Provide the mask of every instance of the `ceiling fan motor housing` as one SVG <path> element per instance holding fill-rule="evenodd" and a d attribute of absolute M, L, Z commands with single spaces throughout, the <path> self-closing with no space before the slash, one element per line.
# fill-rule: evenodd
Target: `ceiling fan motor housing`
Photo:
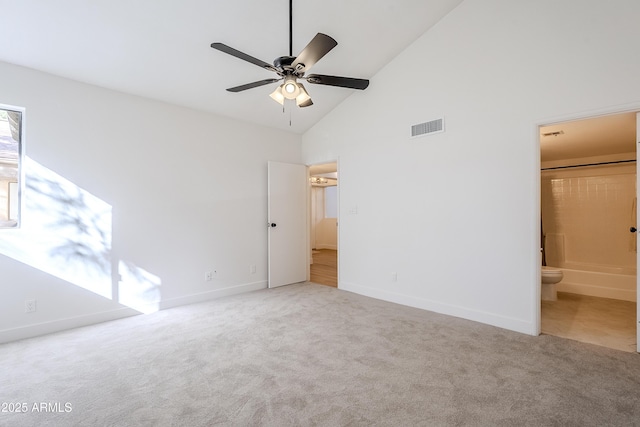
<path fill-rule="evenodd" d="M 293 70 L 293 66 L 292 68 L 291 65 L 297 57 L 287 56 L 277 57 L 273 62 L 273 65 L 278 69 L 285 70 L 290 69 L 288 70 Z"/>

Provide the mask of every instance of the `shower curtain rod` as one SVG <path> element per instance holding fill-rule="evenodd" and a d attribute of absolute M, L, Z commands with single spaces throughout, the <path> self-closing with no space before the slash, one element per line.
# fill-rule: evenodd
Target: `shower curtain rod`
<path fill-rule="evenodd" d="M 554 170 L 571 168 L 586 167 L 593 166 L 608 165 L 625 163 L 629 163 L 636 162 L 635 158 L 630 160 L 622 160 L 618 161 L 602 162 L 585 164 L 573 165 L 544 168 L 541 168 L 541 171 Z"/>

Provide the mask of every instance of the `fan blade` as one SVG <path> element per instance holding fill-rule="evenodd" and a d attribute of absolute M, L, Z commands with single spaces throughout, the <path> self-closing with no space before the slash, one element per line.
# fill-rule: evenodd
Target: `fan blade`
<path fill-rule="evenodd" d="M 270 64 L 237 50 L 226 45 L 221 43 L 216 42 L 211 44 L 211 47 L 215 49 L 233 56 L 240 59 L 251 63 L 265 69 L 276 72 L 278 71 Z"/>
<path fill-rule="evenodd" d="M 342 87 L 346 88 L 363 90 L 367 88 L 369 84 L 369 80 L 356 78 L 322 75 L 317 74 L 313 74 L 306 77 L 308 83 Z"/>
<path fill-rule="evenodd" d="M 292 64 L 293 68 L 300 73 L 307 71 L 319 60 L 337 45 L 337 42 L 329 36 L 321 33 L 318 33 L 300 53 L 296 58 Z"/>
<path fill-rule="evenodd" d="M 282 79 L 277 79 L 273 78 L 275 79 L 267 79 L 250 83 L 230 88 L 226 89 L 227 91 L 232 92 L 240 92 L 245 90 L 254 88 L 279 81 Z"/>
<path fill-rule="evenodd" d="M 242 92 L 243 90 L 252 89 L 255 87 L 259 87 L 262 86 L 267 85 L 270 83 L 274 83 L 283 79 L 264 79 L 266 80 L 261 80 L 256 82 L 250 83 L 245 84 L 247 85 L 242 85 L 234 87 L 229 87 L 231 88 L 227 89 L 230 92 Z"/>

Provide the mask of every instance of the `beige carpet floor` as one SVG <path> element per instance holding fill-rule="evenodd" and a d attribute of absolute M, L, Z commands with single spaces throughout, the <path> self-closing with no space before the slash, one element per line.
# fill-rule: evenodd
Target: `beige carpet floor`
<path fill-rule="evenodd" d="M 380 301 L 325 286 L 302 284 L 240 295 L 7 344 L 0 345 L 0 421 L 1 426 L 454 426 L 621 426 L 640 425 L 640 356 L 551 336 L 532 337 L 473 322 Z M 24 405 L 25 412 L 16 412 L 16 405 Z"/>

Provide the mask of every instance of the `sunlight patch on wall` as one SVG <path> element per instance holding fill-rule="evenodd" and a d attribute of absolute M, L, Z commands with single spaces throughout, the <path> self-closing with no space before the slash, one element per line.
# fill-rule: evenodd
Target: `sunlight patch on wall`
<path fill-rule="evenodd" d="M 0 253 L 107 298 L 112 298 L 112 284 L 110 268 L 111 234 L 112 209 L 110 205 L 26 156 L 24 165 L 27 178 L 24 204 L 22 229 L 3 232 L 0 239 Z"/>
<path fill-rule="evenodd" d="M 112 206 L 30 158 L 25 156 L 24 167 L 27 176 L 21 229 L 5 229 L 0 234 L 0 253 L 25 264 L 108 299 L 116 297 L 118 302 L 143 313 L 149 313 L 158 310 L 160 298 L 160 278 L 128 262 L 119 261 L 118 273 L 113 271 L 112 254 Z M 113 291 L 119 279 L 117 294 Z"/>
<path fill-rule="evenodd" d="M 159 277 L 152 274 L 130 263 L 119 261 L 119 272 L 120 278 L 118 290 L 119 298 L 120 303 L 132 308 L 145 314 L 149 314 L 159 310 L 160 290 L 161 281 Z"/>

